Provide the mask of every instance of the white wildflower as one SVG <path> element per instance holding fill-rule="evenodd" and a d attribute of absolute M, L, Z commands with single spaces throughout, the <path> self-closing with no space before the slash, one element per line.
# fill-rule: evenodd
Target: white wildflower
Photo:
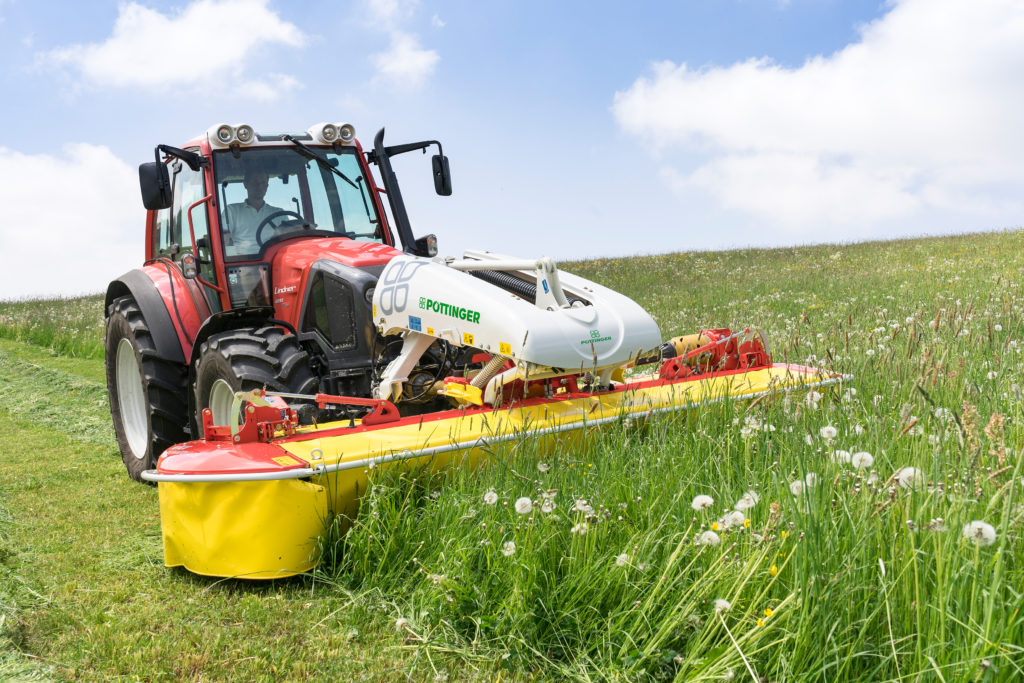
<path fill-rule="evenodd" d="M 498 496 L 493 489 L 487 491 L 484 495 L 483 502 L 488 505 L 494 505 L 498 500 Z"/>
<path fill-rule="evenodd" d="M 622 553 L 617 555 L 615 559 L 615 563 L 617 567 L 622 567 L 626 565 L 628 561 L 628 553 Z"/>
<path fill-rule="evenodd" d="M 395 627 L 397 631 L 402 632 L 408 629 L 410 623 L 408 619 L 404 618 L 398 618 L 395 623 Z"/>
<path fill-rule="evenodd" d="M 728 611 L 731 607 L 731 603 L 724 599 L 716 599 L 714 603 L 715 611 L 717 613 Z"/>
<path fill-rule="evenodd" d="M 709 530 L 700 534 L 697 541 L 699 545 L 703 545 L 716 546 L 720 544 L 721 540 L 717 533 Z"/>
<path fill-rule="evenodd" d="M 993 330 L 997 332 L 1001 332 L 1003 328 L 1002 329 L 1002 325 L 998 323 L 993 326 Z"/>
<path fill-rule="evenodd" d="M 973 540 L 979 545 L 986 546 L 993 544 L 996 538 L 996 532 L 993 526 L 983 521 L 975 520 L 967 524 L 963 528 L 963 537 Z"/>
<path fill-rule="evenodd" d="M 543 513 L 547 514 L 552 512 L 557 508 L 556 503 L 552 500 L 544 500 L 540 508 Z"/>
<path fill-rule="evenodd" d="M 822 427 L 819 432 L 822 438 L 828 441 L 834 440 L 837 435 L 837 429 L 831 425 L 827 425 Z"/>
<path fill-rule="evenodd" d="M 805 475 L 805 480 L 807 487 L 813 487 L 818 484 L 819 478 L 817 474 L 813 472 L 810 472 Z"/>
<path fill-rule="evenodd" d="M 996 379 L 998 375 L 997 371 L 992 370 L 994 371 L 989 371 L 987 374 L 987 378 L 990 380 Z"/>
<path fill-rule="evenodd" d="M 874 461 L 873 457 L 870 453 L 861 451 L 863 452 L 858 452 L 852 455 L 850 461 L 853 466 L 858 469 L 866 469 L 871 467 Z"/>
<path fill-rule="evenodd" d="M 538 462 L 537 467 L 538 471 L 542 473 L 547 473 L 550 469 L 550 465 L 546 463 L 542 462 Z"/>
<path fill-rule="evenodd" d="M 877 472 L 875 470 L 871 470 L 868 477 L 867 482 L 869 485 L 873 485 L 877 484 L 879 480 Z"/>
<path fill-rule="evenodd" d="M 509 541 L 504 543 L 502 547 L 502 554 L 507 557 L 512 556 L 516 551 L 516 545 L 514 541 Z"/>
<path fill-rule="evenodd" d="M 847 464 L 851 462 L 851 455 L 849 451 L 843 450 L 837 450 L 833 453 L 832 457 L 832 461 L 840 464 Z"/>
<path fill-rule="evenodd" d="M 573 526 L 570 532 L 574 534 L 585 535 L 588 530 L 588 526 L 584 521 Z"/>
<path fill-rule="evenodd" d="M 557 495 L 558 491 L 557 489 L 549 489 L 541 493 L 543 500 L 549 501 L 554 500 Z"/>
<path fill-rule="evenodd" d="M 694 498 L 691 504 L 692 509 L 696 511 L 702 511 L 708 508 L 714 504 L 714 501 L 712 497 L 704 494 L 702 494 L 694 497 Z"/>
<path fill-rule="evenodd" d="M 813 445 L 814 441 L 812 435 L 808 434 L 806 434 L 804 438 L 806 444 L 810 446 L 811 445 Z"/>
<path fill-rule="evenodd" d="M 812 390 L 808 392 L 805 398 L 805 402 L 809 407 L 813 409 L 818 407 L 818 404 L 822 397 L 822 395 L 816 391 Z"/>
<path fill-rule="evenodd" d="M 915 488 L 924 482 L 924 475 L 919 469 L 912 467 L 905 467 L 898 471 L 897 476 L 898 483 L 901 488 Z"/>
<path fill-rule="evenodd" d="M 528 497 L 521 497 L 515 501 L 515 509 L 517 513 L 522 515 L 529 514 L 533 509 L 533 505 L 531 499 Z"/>
<path fill-rule="evenodd" d="M 794 480 L 789 484 L 789 488 L 791 492 L 794 496 L 798 496 L 802 494 L 804 490 L 804 484 L 803 480 Z"/>

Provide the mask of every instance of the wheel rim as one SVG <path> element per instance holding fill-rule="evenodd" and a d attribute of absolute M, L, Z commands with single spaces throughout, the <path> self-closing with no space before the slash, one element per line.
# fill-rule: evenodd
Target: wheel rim
<path fill-rule="evenodd" d="M 146 457 L 148 448 L 149 430 L 147 415 L 147 404 L 143 386 L 142 375 L 133 345 L 128 338 L 122 338 L 118 344 L 116 355 L 116 381 L 120 416 L 128 446 L 135 458 L 141 460 Z"/>
<path fill-rule="evenodd" d="M 235 391 L 225 379 L 217 379 L 212 385 L 209 396 L 209 407 L 212 413 L 213 420 L 213 424 L 219 426 L 231 425 L 232 409 Z M 237 415 L 235 419 L 237 424 Z"/>

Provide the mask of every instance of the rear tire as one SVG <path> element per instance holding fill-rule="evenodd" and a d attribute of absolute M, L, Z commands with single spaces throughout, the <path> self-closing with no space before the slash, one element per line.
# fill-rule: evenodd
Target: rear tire
<path fill-rule="evenodd" d="M 259 328 L 241 328 L 212 335 L 201 347 L 196 373 L 195 388 L 196 421 L 201 431 L 203 409 L 212 409 L 215 426 L 230 424 L 234 392 L 261 389 L 288 393 L 311 394 L 316 392 L 318 382 L 311 369 L 308 355 L 299 345 L 296 337 L 275 326 L 266 326 Z"/>
<path fill-rule="evenodd" d="M 108 396 L 116 438 L 123 461 L 132 479 L 141 480 L 141 472 L 154 467 L 160 454 L 170 446 L 186 440 L 187 406 L 187 383 L 185 367 L 158 357 L 151 333 L 135 300 L 129 295 L 114 300 L 108 311 L 105 345 L 105 359 Z"/>

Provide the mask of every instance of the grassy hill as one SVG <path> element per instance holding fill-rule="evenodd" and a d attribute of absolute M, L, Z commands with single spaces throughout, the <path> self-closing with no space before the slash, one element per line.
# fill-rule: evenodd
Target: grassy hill
<path fill-rule="evenodd" d="M 1024 472 L 1022 468 L 1024 385 L 1024 231 L 853 245 L 662 255 L 561 264 L 563 268 L 632 296 L 655 315 L 665 337 L 706 327 L 763 327 L 776 360 L 821 364 L 856 377 L 841 390 L 810 400 L 803 396 L 720 407 L 611 429 L 583 448 L 560 443 L 541 453 L 529 442 L 495 452 L 482 469 L 439 477 L 379 475 L 353 530 L 309 577 L 258 584 L 208 579 L 163 567 L 156 489 L 128 481 L 114 444 L 103 378 L 102 297 L 0 303 L 0 626 L 0 678 L 202 680 L 450 679 L 855 680 L 1009 680 L 1024 677 Z M 542 502 L 546 493 L 556 508 L 519 516 L 513 503 L 523 495 Z M 698 495 L 714 499 L 706 509 L 694 504 Z"/>

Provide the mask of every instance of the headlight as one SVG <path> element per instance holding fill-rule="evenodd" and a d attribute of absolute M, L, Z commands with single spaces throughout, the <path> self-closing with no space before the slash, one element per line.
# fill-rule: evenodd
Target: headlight
<path fill-rule="evenodd" d="M 338 128 L 341 141 L 346 143 L 353 142 L 355 135 L 355 130 L 352 124 L 345 123 L 343 124 L 339 124 Z"/>
<path fill-rule="evenodd" d="M 235 127 L 235 136 L 238 142 L 242 144 L 248 144 L 254 140 L 255 136 L 253 128 L 246 124 L 240 124 Z"/>
<path fill-rule="evenodd" d="M 375 287 L 371 286 L 365 290 L 364 295 L 366 300 L 368 304 L 372 304 L 373 297 L 375 292 Z"/>
<path fill-rule="evenodd" d="M 333 124 L 327 123 L 329 124 L 324 124 L 321 130 L 320 136 L 323 141 L 327 143 L 332 143 L 336 141 L 338 137 L 338 128 Z"/>
<path fill-rule="evenodd" d="M 222 124 L 216 130 L 215 134 L 218 141 L 219 142 L 226 145 L 231 143 L 235 138 L 235 130 L 230 125 Z"/>

